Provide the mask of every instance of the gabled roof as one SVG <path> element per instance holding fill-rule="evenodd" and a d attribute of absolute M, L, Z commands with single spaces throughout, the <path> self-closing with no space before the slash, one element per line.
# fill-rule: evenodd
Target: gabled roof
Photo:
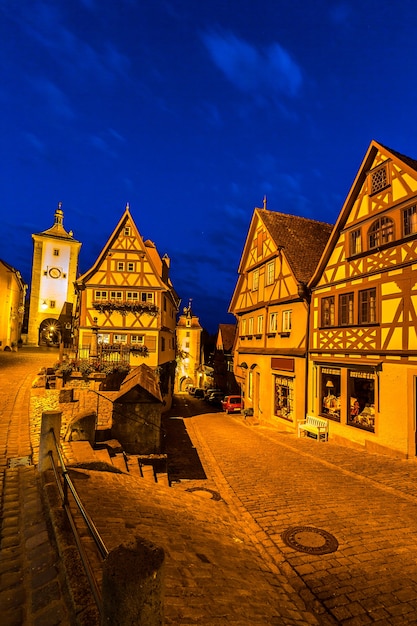
<path fill-rule="evenodd" d="M 261 209 L 255 209 L 277 246 L 282 249 L 294 275 L 298 282 L 307 283 L 313 274 L 322 254 L 333 228 L 331 224 L 307 218 Z"/>
<path fill-rule="evenodd" d="M 396 151 L 391 149 L 376 141 L 372 140 L 365 155 L 349 192 L 341 210 L 330 238 L 329 239 L 319 263 L 309 283 L 309 287 L 314 287 L 321 275 L 337 242 L 340 232 L 343 228 L 349 216 L 355 201 L 364 183 L 369 172 L 373 165 L 378 152 L 381 151 L 389 156 L 396 161 L 400 161 L 408 168 L 412 171 L 414 177 L 417 171 L 417 161 Z"/>
<path fill-rule="evenodd" d="M 221 336 L 221 342 L 223 346 L 223 351 L 227 352 L 232 350 L 234 343 L 236 331 L 236 324 L 219 324 L 218 337 Z"/>
<path fill-rule="evenodd" d="M 144 363 L 132 370 L 122 383 L 116 397 L 116 401 L 126 397 L 129 393 L 132 397 L 131 391 L 135 391 L 140 392 L 142 389 L 146 394 L 146 395 L 162 403 L 162 398 L 157 379 L 153 370 L 147 365 Z"/>

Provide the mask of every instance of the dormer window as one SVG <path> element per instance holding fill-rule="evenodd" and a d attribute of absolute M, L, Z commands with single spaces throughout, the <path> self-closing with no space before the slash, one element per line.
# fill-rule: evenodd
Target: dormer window
<path fill-rule="evenodd" d="M 373 249 L 381 246 L 394 240 L 394 224 L 392 219 L 388 217 L 381 217 L 373 223 L 368 231 L 368 248 Z"/>
<path fill-rule="evenodd" d="M 379 192 L 386 188 L 389 184 L 389 179 L 387 163 L 373 170 L 370 174 L 370 190 L 369 192 L 371 195 Z"/>

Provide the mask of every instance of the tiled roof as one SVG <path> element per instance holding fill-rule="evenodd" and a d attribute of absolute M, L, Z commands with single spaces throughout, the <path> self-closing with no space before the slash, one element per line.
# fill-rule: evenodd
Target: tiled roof
<path fill-rule="evenodd" d="M 258 213 L 276 244 L 282 248 L 296 279 L 300 282 L 307 283 L 312 276 L 319 261 L 333 228 L 331 224 L 297 216 L 260 209 Z"/>
<path fill-rule="evenodd" d="M 221 335 L 223 347 L 223 351 L 229 351 L 232 349 L 235 337 L 236 329 L 236 324 L 219 324 L 219 332 Z"/>
<path fill-rule="evenodd" d="M 417 171 L 417 160 L 416 160 L 401 153 L 386 146 L 382 146 L 385 148 L 391 153 L 398 158 L 411 167 L 415 170 Z"/>

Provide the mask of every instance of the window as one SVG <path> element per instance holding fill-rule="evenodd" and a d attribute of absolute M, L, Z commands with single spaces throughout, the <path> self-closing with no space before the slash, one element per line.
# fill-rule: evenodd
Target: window
<path fill-rule="evenodd" d="M 128 262 L 127 265 L 127 271 L 132 272 L 136 271 L 135 270 L 135 263 L 133 262 Z"/>
<path fill-rule="evenodd" d="M 60 252 L 59 249 L 53 249 L 53 256 L 57 256 L 55 257 L 59 256 Z"/>
<path fill-rule="evenodd" d="M 161 337 L 161 351 L 165 351 L 165 338 L 163 337 Z"/>
<path fill-rule="evenodd" d="M 248 383 L 247 390 L 248 398 L 251 399 L 252 399 L 253 395 L 253 372 L 251 369 L 248 373 Z"/>
<path fill-rule="evenodd" d="M 361 231 L 362 230 L 358 229 L 353 231 L 350 234 L 350 254 L 351 256 L 362 253 L 362 246 Z"/>
<path fill-rule="evenodd" d="M 277 331 L 277 313 L 273 312 L 274 313 L 270 313 L 269 318 L 269 332 L 273 333 Z"/>
<path fill-rule="evenodd" d="M 50 304 L 49 305 L 51 309 L 54 309 L 56 306 L 56 301 L 54 300 L 50 300 Z"/>
<path fill-rule="evenodd" d="M 329 296 L 331 297 L 326 297 L 322 299 L 321 304 L 321 326 L 325 327 L 334 326 L 335 324 L 335 303 L 334 296 Z"/>
<path fill-rule="evenodd" d="M 252 291 L 257 291 L 259 286 L 259 270 L 257 269 L 253 271 L 253 276 L 252 281 L 253 279 L 252 287 Z"/>
<path fill-rule="evenodd" d="M 96 289 L 95 293 L 95 297 L 94 295 L 96 301 L 105 300 L 107 299 L 107 291 L 97 291 Z"/>
<path fill-rule="evenodd" d="M 120 343 L 122 344 L 126 344 L 127 342 L 127 335 L 125 334 L 115 334 L 113 337 L 113 343 L 116 344 Z"/>
<path fill-rule="evenodd" d="M 253 317 L 250 317 L 248 321 L 248 335 L 253 335 Z"/>
<path fill-rule="evenodd" d="M 118 261 L 117 264 L 117 270 L 120 271 L 124 271 L 125 267 L 125 263 L 121 261 Z"/>
<path fill-rule="evenodd" d="M 267 264 L 266 273 L 266 284 L 269 285 L 273 284 L 275 279 L 275 261 L 272 261 Z"/>
<path fill-rule="evenodd" d="M 376 323 L 376 289 L 374 288 L 363 290 L 364 291 L 359 291 L 359 324 L 365 324 Z"/>
<path fill-rule="evenodd" d="M 259 315 L 257 318 L 257 334 L 260 335 L 263 333 L 263 315 Z"/>
<path fill-rule="evenodd" d="M 130 236 L 131 232 L 130 226 L 126 226 L 124 229 L 124 236 Z"/>
<path fill-rule="evenodd" d="M 241 335 L 246 335 L 246 331 L 247 321 L 246 319 L 242 319 L 241 322 Z"/>
<path fill-rule="evenodd" d="M 144 335 L 131 335 L 131 343 L 135 345 L 144 345 Z"/>
<path fill-rule="evenodd" d="M 371 173 L 370 178 L 371 184 L 371 188 L 370 193 L 373 194 L 384 189 L 384 188 L 388 186 L 388 173 L 387 166 L 385 165 L 380 167 Z"/>
<path fill-rule="evenodd" d="M 403 211 L 403 232 L 404 236 L 413 234 L 417 232 L 417 209 L 416 205 L 412 205 L 414 206 L 409 207 Z"/>
<path fill-rule="evenodd" d="M 153 302 L 154 300 L 154 296 L 153 292 L 142 292 L 141 295 L 141 301 L 144 302 Z"/>
<path fill-rule="evenodd" d="M 353 293 L 339 295 L 339 305 L 338 309 L 339 320 L 338 322 L 340 326 L 347 325 L 352 325 L 354 322 L 354 297 Z"/>
<path fill-rule="evenodd" d="M 332 368 L 322 367 L 320 380 L 321 388 L 321 401 L 320 414 L 331 419 L 338 421 L 340 421 L 341 389 L 341 373 L 339 368 Z"/>
<path fill-rule="evenodd" d="M 386 217 L 381 217 L 374 222 L 370 228 L 368 232 L 368 244 L 369 250 L 380 246 L 393 240 L 394 236 L 394 226 L 393 222 L 390 218 Z"/>
<path fill-rule="evenodd" d="M 282 312 L 282 332 L 287 333 L 291 331 L 292 323 L 292 311 L 290 310 L 286 310 Z"/>
<path fill-rule="evenodd" d="M 122 292 L 120 291 L 110 291 L 110 299 L 116 301 L 121 301 L 122 299 Z"/>
<path fill-rule="evenodd" d="M 278 417 L 292 421 L 293 417 L 293 412 L 294 382 L 292 378 L 281 376 L 275 376 L 274 385 L 274 415 Z"/>
<path fill-rule="evenodd" d="M 126 295 L 127 296 L 127 300 L 133 301 L 137 302 L 138 301 L 139 293 L 135 291 L 136 292 L 130 292 L 128 291 Z"/>
<path fill-rule="evenodd" d="M 108 345 L 110 342 L 110 335 L 108 334 L 98 333 L 97 338 L 98 336 L 98 343 L 100 344 L 104 344 Z"/>
<path fill-rule="evenodd" d="M 185 343 L 185 348 L 189 348 L 188 349 L 190 348 L 190 343 L 191 342 L 187 341 Z"/>
<path fill-rule="evenodd" d="M 185 335 L 186 337 L 190 337 L 190 331 L 186 331 Z"/>
<path fill-rule="evenodd" d="M 357 370 L 350 370 L 348 376 L 348 400 L 349 402 L 347 424 L 354 427 L 374 432 L 375 430 L 375 403 L 374 380 L 374 375 L 371 371 Z"/>

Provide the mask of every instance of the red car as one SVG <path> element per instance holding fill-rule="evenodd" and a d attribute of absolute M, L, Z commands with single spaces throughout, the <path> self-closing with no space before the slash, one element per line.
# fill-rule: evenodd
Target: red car
<path fill-rule="evenodd" d="M 237 412 L 241 412 L 243 408 L 243 401 L 241 396 L 235 395 L 230 396 L 226 396 L 222 402 L 221 402 L 223 410 L 227 413 Z"/>

